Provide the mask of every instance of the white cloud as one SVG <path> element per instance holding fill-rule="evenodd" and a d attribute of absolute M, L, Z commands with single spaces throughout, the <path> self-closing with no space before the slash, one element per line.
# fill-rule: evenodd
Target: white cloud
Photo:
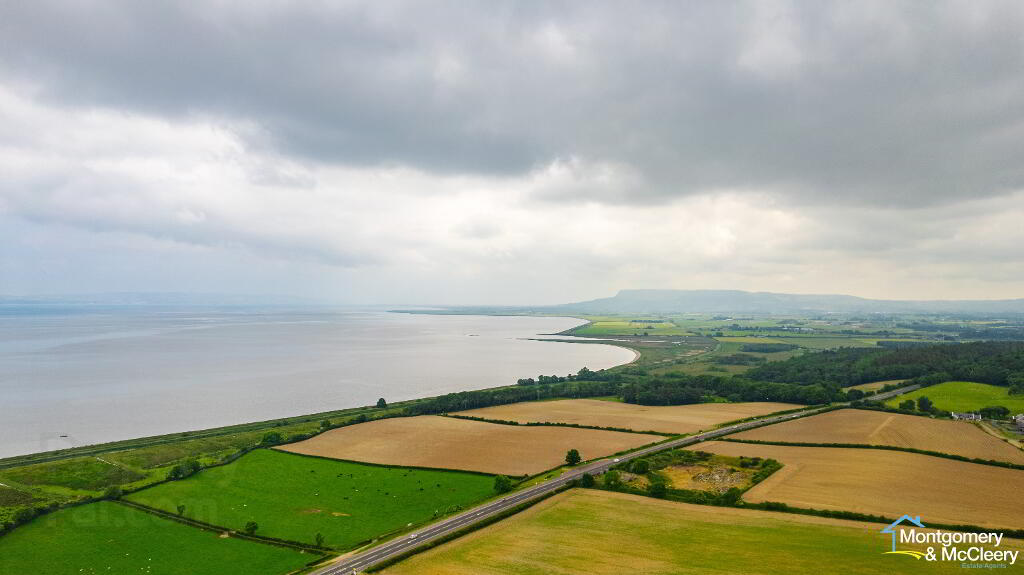
<path fill-rule="evenodd" d="M 489 3 L 446 8 L 353 2 L 342 5 L 218 4 L 204 9 L 157 3 L 94 11 L 90 20 L 73 7 L 12 10 L 9 49 L 0 58 L 0 292 L 109 290 L 151 288 L 293 292 L 363 301 L 526 303 L 598 297 L 624 287 L 732 288 L 903 297 L 1013 297 L 1024 291 L 1022 173 L 1017 151 L 1024 140 L 1019 75 L 1021 10 L 1012 4 L 953 3 L 925 9 L 887 2 L 711 4 L 623 11 L 602 3 L 497 10 Z"/>

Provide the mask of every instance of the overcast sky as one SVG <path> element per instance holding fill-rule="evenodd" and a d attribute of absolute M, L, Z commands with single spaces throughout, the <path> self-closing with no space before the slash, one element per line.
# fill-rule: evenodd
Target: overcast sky
<path fill-rule="evenodd" d="M 923 299 L 1024 297 L 1024 2 L 905 2 L 561 2 L 217 1 L 187 2 L 0 0 L 0 294 L 166 291 L 292 294 L 355 303 L 556 303 L 609 295 L 621 288 L 720 288 Z"/>

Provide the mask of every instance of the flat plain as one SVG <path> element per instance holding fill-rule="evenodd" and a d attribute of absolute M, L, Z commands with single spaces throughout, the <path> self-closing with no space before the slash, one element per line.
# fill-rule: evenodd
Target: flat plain
<path fill-rule="evenodd" d="M 901 395 L 886 402 L 888 406 L 897 407 L 899 403 L 908 399 L 915 400 L 922 396 L 928 397 L 936 407 L 943 410 L 963 412 L 976 411 L 988 406 L 1006 406 L 1013 414 L 1024 413 L 1024 395 L 1009 395 L 1007 387 L 971 382 L 954 381 L 939 384 L 916 390 L 905 395 Z"/>
<path fill-rule="evenodd" d="M 844 409 L 759 428 L 732 436 L 738 439 L 803 443 L 837 443 L 879 445 L 913 448 L 968 457 L 1024 464 L 1024 451 L 983 431 L 971 423 L 934 419 L 926 417 L 853 409 Z"/>
<path fill-rule="evenodd" d="M 204 470 L 190 478 L 166 483 L 125 496 L 126 500 L 174 513 L 179 505 L 185 505 L 184 516 L 211 524 L 241 530 L 249 520 L 260 525 L 256 534 L 312 544 L 317 533 L 322 533 L 328 546 L 343 549 L 373 538 L 405 528 L 408 523 L 419 523 L 430 520 L 436 512 L 444 512 L 453 506 L 468 506 L 493 494 L 493 479 L 485 475 L 456 472 L 391 468 L 322 459 L 262 449 L 251 452 L 232 464 Z"/>
<path fill-rule="evenodd" d="M 1002 528 L 1020 528 L 1024 509 L 1024 498 L 1018 497 L 1024 490 L 1024 471 L 964 462 L 913 453 L 870 449 L 778 446 L 724 442 L 706 442 L 691 448 L 723 455 L 774 458 L 785 466 L 744 494 L 744 500 L 752 502 L 775 501 L 798 507 L 859 512 L 897 518 L 906 513 L 920 514 L 924 523 L 963 524 Z"/>
<path fill-rule="evenodd" d="M 890 540 L 878 532 L 884 525 L 741 509 L 692 505 L 614 492 L 575 489 L 553 497 L 496 524 L 410 558 L 383 571 L 387 575 L 449 574 L 454 575 L 556 575 L 642 573 L 646 575 L 744 573 L 764 575 L 823 572 L 875 575 L 963 572 L 959 564 L 928 563 L 907 557 L 882 555 Z M 1012 549 L 1022 548 L 1019 541 L 1002 543 Z"/>
<path fill-rule="evenodd" d="M 554 422 L 679 434 L 691 433 L 727 422 L 802 407 L 795 404 L 767 402 L 733 403 L 708 403 L 672 406 L 647 406 L 589 399 L 571 399 L 567 400 L 516 403 L 465 411 L 458 414 L 490 419 L 526 422 Z"/>
<path fill-rule="evenodd" d="M 601 457 L 662 440 L 662 436 L 609 431 L 546 426 L 521 426 L 496 424 L 438 416 L 419 416 L 386 419 L 335 429 L 304 441 L 279 447 L 279 449 L 296 453 L 371 463 L 443 469 L 458 469 L 513 476 L 530 475 L 562 465 L 568 449 L 577 449 L 585 459 Z"/>
<path fill-rule="evenodd" d="M 280 547 L 233 538 L 220 537 L 217 533 L 194 528 L 111 502 L 100 502 L 61 510 L 39 518 L 0 538 L 0 573 L 7 575 L 37 574 L 54 575 L 141 574 L 164 575 L 248 575 L 255 573 L 277 575 L 291 572 L 316 559 L 316 555 L 306 554 Z"/>

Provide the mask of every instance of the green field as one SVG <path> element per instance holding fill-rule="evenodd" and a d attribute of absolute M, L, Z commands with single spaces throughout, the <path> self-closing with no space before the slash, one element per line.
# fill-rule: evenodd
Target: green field
<path fill-rule="evenodd" d="M 34 499 L 31 494 L 7 487 L 0 486 L 0 506 L 8 506 L 23 505 L 31 503 Z"/>
<path fill-rule="evenodd" d="M 145 475 L 118 465 L 107 463 L 95 458 L 82 457 L 55 462 L 10 469 L 0 472 L 0 479 L 28 486 L 55 486 L 84 491 L 101 491 L 109 486 L 125 484 L 144 479 Z"/>
<path fill-rule="evenodd" d="M 429 520 L 458 506 L 466 507 L 493 494 L 493 477 L 479 474 L 384 467 L 330 460 L 261 449 L 248 454 L 232 464 L 205 470 L 188 479 L 166 483 L 126 496 L 127 500 L 174 513 L 178 505 L 186 505 L 184 516 L 211 524 L 241 530 L 248 521 L 258 522 L 260 535 L 312 544 L 317 533 L 323 533 L 326 546 L 342 549 Z"/>
<path fill-rule="evenodd" d="M 908 399 L 915 400 L 919 397 L 926 396 L 931 399 L 936 407 L 941 410 L 963 412 L 972 412 L 988 406 L 1006 406 L 1013 414 L 1024 413 L 1024 395 L 1009 396 L 1008 388 L 986 384 L 969 382 L 947 382 L 914 391 L 885 402 L 887 406 L 897 407 L 899 403 Z"/>
<path fill-rule="evenodd" d="M 641 316 L 587 316 L 586 318 L 590 323 L 571 330 L 573 336 L 598 337 L 621 335 L 626 336 L 649 334 L 647 335 L 692 335 L 692 332 L 685 328 L 680 327 L 668 319 L 657 317 L 649 318 Z"/>
<path fill-rule="evenodd" d="M 385 569 L 385 575 L 418 575 L 430 572 L 454 575 L 538 575 L 559 574 L 618 575 L 626 572 L 653 575 L 749 573 L 762 575 L 812 573 L 839 573 L 861 575 L 963 573 L 960 563 L 933 563 L 902 556 L 882 555 L 890 546 L 889 536 L 877 532 L 885 525 L 789 515 L 760 511 L 692 505 L 624 494 L 575 489 L 543 502 L 522 513 Z M 1003 548 L 1020 549 L 1022 543 L 1005 539 Z"/>
<path fill-rule="evenodd" d="M 273 575 L 294 571 L 318 557 L 284 548 L 232 538 L 220 538 L 218 534 L 184 525 L 112 502 L 99 502 L 58 511 L 40 518 L 0 538 L 0 573 L 7 575 L 93 575 L 97 574 L 208 575 L 250 575 L 255 573 Z"/>

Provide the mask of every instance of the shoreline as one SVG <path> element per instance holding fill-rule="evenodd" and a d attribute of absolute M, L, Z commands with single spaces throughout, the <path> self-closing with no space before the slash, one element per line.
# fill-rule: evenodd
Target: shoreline
<path fill-rule="evenodd" d="M 293 415 L 208 427 L 180 430 L 93 443 L 61 449 L 34 452 L 0 457 L 0 469 L 43 463 L 84 456 L 92 456 L 119 451 L 152 447 L 180 442 L 261 430 L 270 430 L 276 427 L 312 422 L 330 418 L 355 416 L 364 412 L 377 410 L 373 405 L 356 405 L 327 411 L 307 412 Z M 603 369 L 613 369 L 635 363 L 642 355 L 634 349 L 605 341 L 573 341 L 525 337 L 517 339 L 563 343 L 600 344 L 631 351 L 634 356 L 628 361 L 615 364 Z M 388 407 L 399 408 L 447 395 L 443 393 L 390 402 Z M 573 316 L 519 316 L 508 314 L 499 317 L 540 317 L 579 320 L 579 324 L 561 332 L 570 331 L 588 323 L 585 319 Z M 482 391 L 516 387 L 514 381 L 510 384 L 458 390 L 446 393 L 458 393 L 464 391 Z M 496 315 L 470 314 L 458 314 L 486 318 Z M 408 313 L 400 310 L 383 312 L 386 313 Z M 424 313 L 421 315 L 453 315 Z"/>

